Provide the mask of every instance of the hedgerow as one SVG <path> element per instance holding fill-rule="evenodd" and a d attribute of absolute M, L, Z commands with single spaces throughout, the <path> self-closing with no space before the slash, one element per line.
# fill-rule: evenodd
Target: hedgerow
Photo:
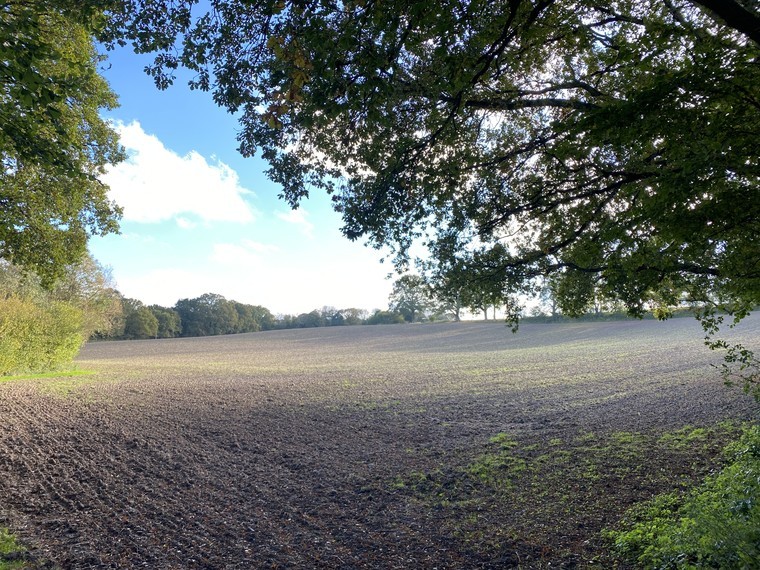
<path fill-rule="evenodd" d="M 53 302 L 42 304 L 27 298 L 11 296 L 0 299 L 0 375 L 25 372 L 33 372 L 53 370 L 71 362 L 84 342 L 82 323 L 82 311 L 64 302 Z"/>

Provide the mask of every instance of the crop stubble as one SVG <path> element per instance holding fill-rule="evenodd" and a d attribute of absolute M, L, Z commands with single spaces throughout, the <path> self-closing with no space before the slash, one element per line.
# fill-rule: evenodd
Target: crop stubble
<path fill-rule="evenodd" d="M 684 319 L 665 323 L 637 322 L 525 326 L 514 336 L 501 324 L 475 323 L 292 330 L 199 339 L 93 343 L 84 348 L 78 365 L 98 373 L 65 395 L 52 389 L 54 378 L 0 383 L 0 523 L 13 528 L 28 544 L 38 566 L 54 563 L 64 568 L 437 568 L 586 566 L 605 559 L 598 530 L 615 523 L 627 506 L 663 489 L 653 471 L 673 468 L 673 480 L 705 473 L 712 456 L 690 465 L 669 465 L 646 455 L 627 458 L 625 478 L 596 474 L 562 496 L 569 509 L 539 509 L 526 482 L 522 504 L 510 504 L 519 495 L 473 491 L 453 508 L 422 498 L 402 483 L 412 474 L 437 474 L 437 489 L 460 489 L 454 479 L 485 450 L 494 434 L 507 433 L 526 449 L 550 449 L 554 442 L 567 442 L 563 453 L 571 467 L 582 439 L 623 432 L 653 436 L 688 425 L 709 426 L 727 418 L 748 419 L 754 404 L 737 390 L 725 389 L 709 365 L 719 357 L 703 348 L 697 323 Z M 756 318 L 742 328 L 750 346 L 760 337 Z M 599 464 L 588 468 L 619 473 L 619 465 Z"/>

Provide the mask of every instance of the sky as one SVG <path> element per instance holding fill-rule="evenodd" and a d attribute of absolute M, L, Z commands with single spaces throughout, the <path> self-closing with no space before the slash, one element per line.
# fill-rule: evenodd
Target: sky
<path fill-rule="evenodd" d="M 180 299 L 215 293 L 240 302 L 263 306 L 276 314 L 297 314 L 328 306 L 371 310 L 387 308 L 392 281 L 387 278 L 393 264 L 381 262 L 382 253 L 341 236 L 341 217 L 332 210 L 328 195 L 316 192 L 295 211 L 277 197 L 281 189 L 265 177 L 266 163 L 259 158 L 243 158 L 236 149 L 237 119 L 214 104 L 210 94 L 191 90 L 181 79 L 166 91 L 159 91 L 142 69 L 151 60 L 125 49 L 109 53 L 101 72 L 119 97 L 120 107 L 103 114 L 113 123 L 130 158 L 109 170 L 104 180 L 110 187 L 110 197 L 124 208 L 120 234 L 91 238 L 90 251 L 100 263 L 110 268 L 120 293 L 145 303 L 172 306 Z"/>

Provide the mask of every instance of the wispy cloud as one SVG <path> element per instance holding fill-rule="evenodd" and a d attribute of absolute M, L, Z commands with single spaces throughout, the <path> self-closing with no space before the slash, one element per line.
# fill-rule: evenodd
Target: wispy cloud
<path fill-rule="evenodd" d="M 313 235 L 314 226 L 308 219 L 309 214 L 302 208 L 291 210 L 285 212 L 275 212 L 275 215 L 281 220 L 294 225 L 298 226 L 306 237 L 311 239 Z"/>
<path fill-rule="evenodd" d="M 240 267 L 245 266 L 252 266 L 261 264 L 262 260 L 267 254 L 279 251 L 277 246 L 261 243 L 245 239 L 238 244 L 232 243 L 214 243 L 210 261 L 220 264 Z"/>
<path fill-rule="evenodd" d="M 145 133 L 138 121 L 128 124 L 116 123 L 115 127 L 129 156 L 127 160 L 109 169 L 102 180 L 111 187 L 110 196 L 124 208 L 124 219 L 128 221 L 153 223 L 176 218 L 180 227 L 188 227 L 193 223 L 182 214 L 192 214 L 205 222 L 223 221 L 244 223 L 253 221 L 256 212 L 244 199 L 254 195 L 251 191 L 241 186 L 237 173 L 226 164 L 213 158 L 209 160 L 194 151 L 182 156 L 167 148 L 156 136 Z"/>
<path fill-rule="evenodd" d="M 179 228 L 184 229 L 193 229 L 198 226 L 196 223 L 182 216 L 178 216 L 175 220 Z"/>
<path fill-rule="evenodd" d="M 280 249 L 278 246 L 271 244 L 266 244 L 247 239 L 243 239 L 242 242 L 243 246 L 250 250 L 254 252 L 261 253 L 272 253 L 280 251 Z"/>

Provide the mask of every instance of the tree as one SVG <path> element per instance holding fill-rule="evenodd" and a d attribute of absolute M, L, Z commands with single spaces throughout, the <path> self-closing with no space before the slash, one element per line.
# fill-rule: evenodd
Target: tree
<path fill-rule="evenodd" d="M 238 313 L 233 303 L 227 300 L 222 295 L 208 293 L 193 299 L 182 299 L 177 302 L 174 309 L 179 314 L 181 319 L 183 336 L 204 336 L 236 333 L 238 324 Z"/>
<path fill-rule="evenodd" d="M 235 309 L 237 313 L 237 323 L 235 331 L 237 333 L 255 332 L 261 330 L 261 326 L 259 322 L 257 313 L 254 306 L 241 303 L 235 301 L 231 301 L 232 305 Z"/>
<path fill-rule="evenodd" d="M 557 302 L 557 293 L 556 289 L 557 285 L 557 281 L 551 277 L 544 279 L 540 290 L 539 297 L 542 307 L 547 309 L 549 317 L 554 321 L 559 315 L 559 308 Z M 541 312 L 539 308 L 539 313 Z"/>
<path fill-rule="evenodd" d="M 158 52 L 150 72 L 160 88 L 168 86 L 180 64 L 194 71 L 191 87 L 212 90 L 218 104 L 240 116 L 239 148 L 245 156 L 259 151 L 271 166 L 268 175 L 283 186 L 283 197 L 294 207 L 315 188 L 331 192 L 347 237 L 391 248 L 402 270 L 415 240 L 425 241 L 433 252 L 443 239 L 457 252 L 506 248 L 499 267 L 490 276 L 504 291 L 534 293 L 539 277 L 552 274 L 570 281 L 556 301 L 564 312 L 581 305 L 589 283 L 603 298 L 620 301 L 631 315 L 640 315 L 652 305 L 695 304 L 707 317 L 721 307 L 740 317 L 760 301 L 760 199 L 760 8 L 750 0 L 534 0 L 418 2 L 414 0 L 286 1 L 210 0 L 211 15 L 192 13 L 193 0 L 120 0 L 103 40 L 133 42 L 139 52 Z"/>
<path fill-rule="evenodd" d="M 148 307 L 142 306 L 129 313 L 126 317 L 124 334 L 125 338 L 132 339 L 144 339 L 155 338 L 158 336 L 159 322 L 154 314 Z"/>
<path fill-rule="evenodd" d="M 157 323 L 157 331 L 155 336 L 158 338 L 172 338 L 180 336 L 182 330 L 180 314 L 177 311 L 157 305 L 151 305 L 148 308 L 156 319 Z"/>
<path fill-rule="evenodd" d="M 319 310 L 314 310 L 308 313 L 300 313 L 294 320 L 292 326 L 299 328 L 308 328 L 321 327 L 326 325 L 325 320 Z"/>
<path fill-rule="evenodd" d="M 103 266 L 91 254 L 87 253 L 76 263 L 63 267 L 63 273 L 51 290 L 52 298 L 61 301 L 68 302 L 82 311 L 83 317 L 83 334 L 86 339 L 96 336 L 106 336 L 116 327 L 119 320 L 123 318 L 122 298 L 116 289 L 110 269 Z"/>
<path fill-rule="evenodd" d="M 275 318 L 270 310 L 260 305 L 253 305 L 252 309 L 260 330 L 266 331 L 275 328 Z"/>
<path fill-rule="evenodd" d="M 367 325 L 390 324 L 400 324 L 405 322 L 404 316 L 397 312 L 377 310 L 367 319 Z"/>
<path fill-rule="evenodd" d="M 429 293 L 424 281 L 420 276 L 412 274 L 407 274 L 402 276 L 394 282 L 393 288 L 389 298 L 389 310 L 402 314 L 406 322 L 416 322 L 422 318 L 431 305 Z"/>
<path fill-rule="evenodd" d="M 101 2 L 75 2 L 71 0 L 43 0 L 32 2 L 12 0 L 0 11 L 0 201 L 0 257 L 36 272 L 47 287 L 63 274 L 63 269 L 85 257 L 87 237 L 117 231 L 120 209 L 107 198 L 107 188 L 98 178 L 107 166 L 125 158 L 116 133 L 100 115 L 101 110 L 116 106 L 116 97 L 96 71 L 100 58 L 94 49 L 91 36 L 103 23 Z"/>
<path fill-rule="evenodd" d="M 369 316 L 368 311 L 363 309 L 351 308 L 346 309 L 342 309 L 340 312 L 343 318 L 343 324 L 348 325 L 360 325 L 364 323 Z"/>

